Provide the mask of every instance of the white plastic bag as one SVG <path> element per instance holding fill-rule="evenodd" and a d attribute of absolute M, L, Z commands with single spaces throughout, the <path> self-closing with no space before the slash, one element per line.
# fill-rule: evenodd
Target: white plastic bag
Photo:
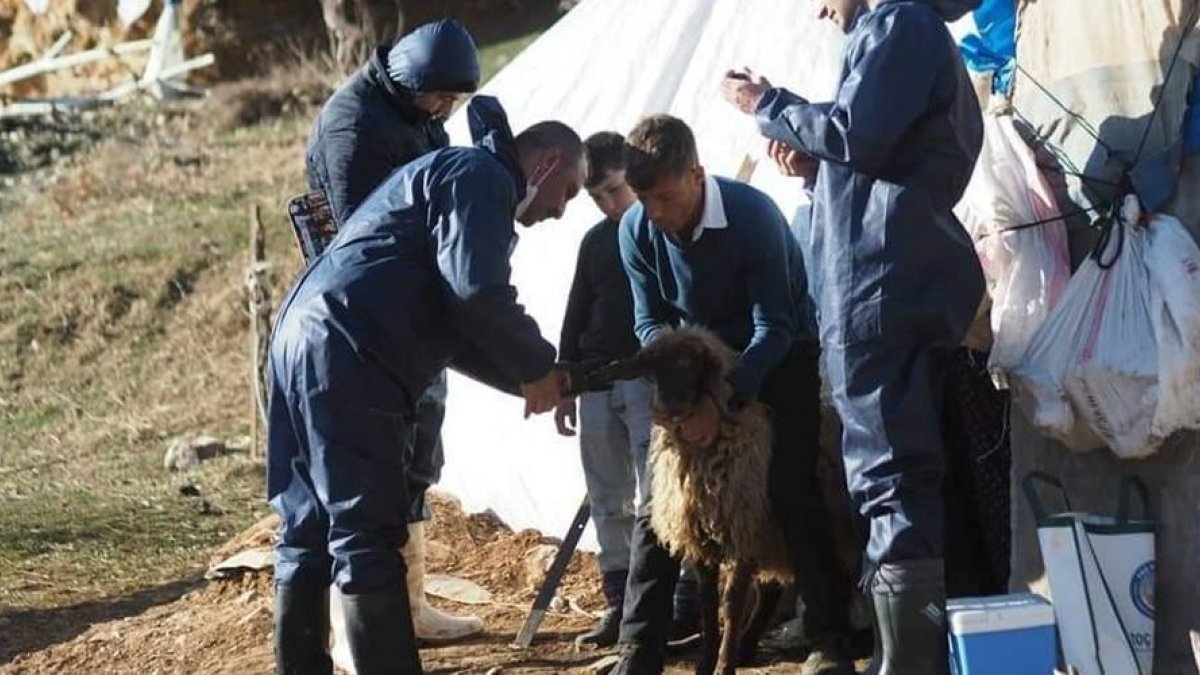
<path fill-rule="evenodd" d="M 1158 399 L 1152 426 L 1152 434 L 1164 439 L 1176 430 L 1200 428 L 1200 251 L 1190 234 L 1178 220 L 1169 216 L 1157 215 L 1150 222 L 1145 257 L 1152 284 L 1152 307 L 1151 318 L 1158 343 L 1159 382 Z"/>
<path fill-rule="evenodd" d="M 1080 419 L 1118 456 L 1124 458 L 1144 457 L 1152 453 L 1162 441 L 1151 430 L 1158 394 L 1159 367 L 1157 342 L 1150 316 L 1151 298 L 1150 275 L 1145 263 L 1146 230 L 1135 225 L 1136 217 L 1125 216 L 1112 225 L 1110 241 L 1098 257 L 1088 263 L 1102 267 L 1094 316 L 1084 329 L 1075 359 L 1068 367 L 1063 379 L 1064 387 Z"/>
<path fill-rule="evenodd" d="M 1150 277 L 1144 261 L 1146 232 L 1135 225 L 1140 217 L 1135 198 L 1130 197 L 1112 228 L 1108 242 L 1098 254 L 1084 261 L 1013 371 L 1018 403 L 1027 411 L 1036 428 L 1072 449 L 1081 452 L 1107 446 L 1120 457 L 1139 457 L 1151 454 L 1161 440 L 1150 431 L 1157 399 L 1158 365 L 1156 339 L 1150 317 Z"/>
<path fill-rule="evenodd" d="M 1022 408 L 1038 431 L 1061 442 L 1071 450 L 1084 451 L 1103 447 L 1103 442 L 1085 426 L 1077 423 L 1077 416 L 1064 385 L 1065 374 L 1077 357 L 1078 347 L 1085 339 L 1085 330 L 1094 322 L 1104 271 L 1089 257 L 1070 280 L 1060 300 L 1031 340 L 1023 357 L 1012 369 L 1010 383 L 1014 392 L 1014 399 Z"/>
<path fill-rule="evenodd" d="M 1071 276 L 1068 242 L 1064 223 L 1060 220 L 1046 222 L 1061 215 L 1049 184 L 1038 168 L 1034 154 L 1019 135 L 1010 116 L 987 116 L 984 121 L 984 143 L 972 177 L 956 212 L 974 240 L 992 299 L 991 324 L 994 339 L 989 364 L 993 371 L 1008 371 L 1019 361 L 1033 336 L 1062 295 Z M 1014 229 L 1032 223 L 1043 223 L 1033 227 Z"/>

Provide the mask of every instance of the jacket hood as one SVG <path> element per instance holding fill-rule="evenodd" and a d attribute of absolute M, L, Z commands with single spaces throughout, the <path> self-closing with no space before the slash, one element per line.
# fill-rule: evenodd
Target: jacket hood
<path fill-rule="evenodd" d="M 505 111 L 499 101 L 491 96 L 479 95 L 472 98 L 467 107 L 468 126 L 473 143 L 478 147 L 490 153 L 512 173 L 518 192 L 518 200 L 524 197 L 525 189 L 525 179 L 518 160 L 516 141 Z"/>
<path fill-rule="evenodd" d="M 480 66 L 475 42 L 469 32 L 457 21 L 443 20 L 423 25 L 396 41 L 386 53 L 386 67 L 389 78 L 397 85 L 415 93 L 442 91 L 472 93 L 477 89 L 480 79 Z"/>

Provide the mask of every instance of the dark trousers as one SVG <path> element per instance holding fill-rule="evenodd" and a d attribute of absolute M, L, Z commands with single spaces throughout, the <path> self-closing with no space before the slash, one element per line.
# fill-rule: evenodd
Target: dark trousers
<path fill-rule="evenodd" d="M 267 486 L 269 503 L 280 516 L 275 573 L 277 583 L 327 589 L 332 581 L 347 595 L 405 588 L 405 566 L 398 551 L 407 540 L 408 497 L 405 460 L 413 413 L 407 395 L 372 366 L 363 362 L 344 339 L 333 333 L 302 346 L 274 344 L 270 360 L 272 391 L 269 408 Z"/>
<path fill-rule="evenodd" d="M 759 397 L 770 410 L 775 438 L 769 487 L 774 515 L 784 533 L 793 559 L 798 590 L 806 606 L 805 625 L 814 638 L 848 632 L 848 584 L 836 557 L 836 547 L 829 528 L 829 510 L 816 474 L 819 452 L 820 400 L 819 351 L 812 345 L 797 343 L 777 368 L 766 378 Z M 661 672 L 672 607 L 672 595 L 680 564 L 667 553 L 654 535 L 648 516 L 640 516 L 635 523 L 632 558 L 620 642 L 638 653 L 636 660 L 645 667 L 645 672 Z"/>
<path fill-rule="evenodd" d="M 945 463 L 941 411 L 950 350 L 892 343 L 880 340 L 848 345 L 827 346 L 825 354 L 834 401 L 843 423 L 843 451 L 849 492 L 868 537 L 866 559 L 868 570 L 879 564 L 944 557 L 944 513 L 943 482 Z"/>
<path fill-rule="evenodd" d="M 444 453 L 441 436 L 442 427 L 445 415 L 446 387 L 446 375 L 444 370 L 417 401 L 415 418 L 412 429 L 407 478 L 407 487 L 410 501 L 409 522 L 422 522 L 430 519 L 432 515 L 426 502 L 426 491 L 439 481 L 444 463 Z"/>

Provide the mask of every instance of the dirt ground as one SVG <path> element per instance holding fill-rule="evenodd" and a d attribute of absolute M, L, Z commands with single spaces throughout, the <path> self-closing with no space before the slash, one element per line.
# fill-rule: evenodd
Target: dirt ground
<path fill-rule="evenodd" d="M 435 516 L 431 529 L 430 571 L 471 579 L 493 593 L 493 604 L 468 607 L 440 600 L 434 602 L 451 611 L 475 612 L 484 618 L 488 630 L 484 635 L 464 643 L 422 649 L 423 662 L 428 673 L 523 673 L 590 672 L 589 667 L 610 652 L 575 650 L 572 638 L 589 627 L 594 620 L 580 611 L 595 612 L 603 607 L 594 555 L 577 553 L 558 592 L 569 608 L 548 614 L 531 649 L 519 650 L 509 647 L 529 608 L 541 577 L 525 562 L 528 552 L 551 541 L 532 531 L 512 532 L 487 514 L 464 515 L 452 500 L 438 495 L 433 501 Z M 267 571 L 245 574 L 230 580 L 189 582 L 189 592 L 174 600 L 151 606 L 138 614 L 99 622 L 67 642 L 19 656 L 0 669 L 0 675 L 103 672 L 108 674 L 197 673 L 253 675 L 272 672 L 271 635 L 271 574 Z M 238 551 L 271 545 L 274 518 L 265 519 L 239 535 L 212 555 L 214 562 Z M 768 655 L 765 666 L 743 670 L 748 673 L 795 673 L 800 663 Z M 40 627 L 11 619 L 0 628 L 6 639 L 21 640 L 23 631 Z M 690 672 L 686 653 L 675 657 L 667 673 Z"/>

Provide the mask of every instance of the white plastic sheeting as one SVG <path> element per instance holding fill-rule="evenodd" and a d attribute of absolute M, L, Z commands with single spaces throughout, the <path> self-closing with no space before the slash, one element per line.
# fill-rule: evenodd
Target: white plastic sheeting
<path fill-rule="evenodd" d="M 818 20 L 812 3 L 784 0 L 585 0 L 530 46 L 481 90 L 501 99 L 515 131 L 547 118 L 571 124 L 582 136 L 607 129 L 627 133 L 643 115 L 667 111 L 687 121 L 695 131 L 703 165 L 712 173 L 733 177 L 741 171 L 748 154 L 760 160 L 751 181 L 774 198 L 787 215 L 794 213 L 802 198 L 798 181 L 781 177 L 764 157 L 765 142 L 758 137 L 752 119 L 738 114 L 719 98 L 718 84 L 726 68 L 748 66 L 800 94 L 820 99 L 829 97 L 838 77 L 842 37 L 832 25 Z M 535 528 L 550 534 L 563 534 L 585 493 L 576 440 L 557 437 L 550 416 L 523 421 L 521 402 L 451 373 L 444 436 L 446 464 L 440 488 L 458 497 L 469 511 L 491 509 L 512 528 Z M 545 222 L 523 232 L 512 262 L 519 296 L 548 338 L 556 344 L 580 240 L 585 231 L 602 217 L 585 194 L 569 205 L 563 220 Z M 470 143 L 464 117 L 459 113 L 448 125 L 455 144 Z M 594 550 L 595 540 L 589 531 L 580 546 Z"/>

